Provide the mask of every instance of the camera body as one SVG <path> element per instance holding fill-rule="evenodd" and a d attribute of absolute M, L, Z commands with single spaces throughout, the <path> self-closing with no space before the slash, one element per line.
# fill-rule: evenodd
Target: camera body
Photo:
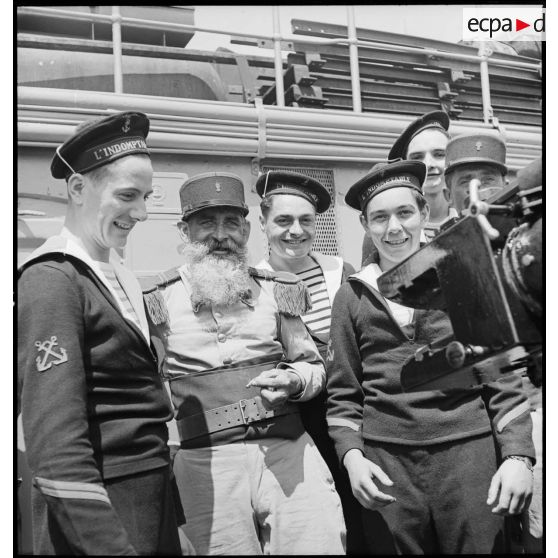
<path fill-rule="evenodd" d="M 454 334 L 451 338 L 440 339 L 418 350 L 403 368 L 400 380 L 405 391 L 464 388 L 497 380 L 504 375 L 525 369 L 534 385 L 540 386 L 543 378 L 542 363 L 542 166 L 539 159 L 519 172 L 516 181 L 482 205 L 482 212 L 476 207 L 470 207 L 470 215 L 455 220 L 430 242 L 378 279 L 378 287 L 385 297 L 405 306 L 420 309 L 436 308 L 446 311 L 451 321 Z M 479 216 L 488 218 L 484 222 Z"/>

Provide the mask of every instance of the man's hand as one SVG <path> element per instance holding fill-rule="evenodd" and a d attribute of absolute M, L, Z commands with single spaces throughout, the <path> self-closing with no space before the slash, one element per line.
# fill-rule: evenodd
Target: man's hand
<path fill-rule="evenodd" d="M 364 457 L 361 451 L 357 449 L 351 449 L 345 455 L 343 459 L 343 463 L 348 473 L 353 494 L 363 507 L 373 510 L 383 507 L 396 501 L 395 498 L 380 491 L 372 480 L 374 478 L 378 480 L 383 484 L 391 487 L 393 483 L 380 467 Z"/>
<path fill-rule="evenodd" d="M 289 370 L 283 369 L 273 369 L 264 371 L 250 381 L 246 387 L 261 387 L 260 394 L 263 402 L 273 410 L 278 408 L 286 402 L 288 398 L 299 393 L 303 387 L 300 377 L 295 373 Z"/>
<path fill-rule="evenodd" d="M 519 460 L 513 459 L 506 459 L 501 465 L 492 479 L 488 494 L 487 505 L 494 505 L 499 495 L 498 504 L 492 509 L 492 513 L 505 516 L 508 515 L 515 515 L 520 513 L 529 506 L 531 500 L 533 487 L 533 476 L 526 464 Z"/>

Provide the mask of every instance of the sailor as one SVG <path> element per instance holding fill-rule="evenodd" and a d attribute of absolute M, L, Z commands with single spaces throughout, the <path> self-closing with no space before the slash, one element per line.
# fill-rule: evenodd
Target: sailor
<path fill-rule="evenodd" d="M 302 174 L 291 171 L 269 171 L 258 178 L 255 188 L 262 199 L 260 206 L 260 225 L 267 238 L 269 249 L 269 257 L 259 262 L 256 268 L 292 272 L 302 280 L 310 293 L 313 308 L 301 316 L 321 355 L 325 359 L 329 337 L 331 317 L 331 307 L 335 295 L 341 283 L 355 270 L 339 256 L 323 254 L 313 249 L 317 228 L 317 215 L 325 213 L 331 206 L 331 197 L 326 187 L 317 180 Z M 337 490 L 341 498 L 347 529 L 347 553 L 357 553 L 363 550 L 364 541 L 361 526 L 359 506 L 351 492 L 345 470 L 340 467 L 332 442 L 328 435 L 325 414 L 326 395 L 324 391 L 308 402 L 301 404 L 301 416 L 306 429 L 315 442 L 332 473 Z"/>
<path fill-rule="evenodd" d="M 442 225 L 451 219 L 458 217 L 458 213 L 450 204 L 450 198 L 448 189 L 444 180 L 444 173 L 446 157 L 446 149 L 450 137 L 448 132 L 450 123 L 449 115 L 445 112 L 439 110 L 424 114 L 412 121 L 396 140 L 390 150 L 388 157 L 388 161 L 405 160 L 415 160 L 422 161 L 427 167 L 427 176 L 423 185 L 423 194 L 428 203 L 430 210 L 429 219 L 423 229 L 423 238 L 425 242 L 430 241 L 439 232 Z M 369 237 L 365 237 L 363 244 L 363 266 L 373 260 L 371 254 L 374 250 Z"/>
<path fill-rule="evenodd" d="M 187 522 L 184 529 L 198 554 L 341 554 L 345 552 L 345 529 L 341 506 L 330 472 L 300 420 L 298 405 L 320 394 L 326 380 L 323 362 L 299 315 L 308 311 L 310 298 L 302 282 L 291 273 L 249 268 L 246 247 L 250 231 L 242 181 L 230 173 L 212 172 L 190 177 L 179 190 L 183 216 L 178 226 L 183 242 L 184 266 L 168 271 L 156 284 L 144 291 L 151 317 L 167 351 L 166 371 L 175 408 L 181 447 L 174 460 L 174 469 Z"/>
<path fill-rule="evenodd" d="M 67 181 L 68 207 L 63 230 L 36 250 L 18 271 L 18 364 L 20 376 L 23 427 L 28 461 L 32 474 L 33 548 L 35 554 L 176 554 L 181 554 L 170 475 L 167 424 L 173 414 L 158 370 L 158 357 L 151 344 L 140 285 L 118 256 L 134 227 L 147 218 L 145 200 L 151 194 L 153 170 L 146 142 L 150 122 L 145 114 L 129 111 L 82 123 L 68 140 L 56 150 L 51 166 L 52 177 Z"/>
<path fill-rule="evenodd" d="M 377 258 L 340 287 L 333 304 L 330 343 L 327 360 L 328 426 L 339 457 L 348 472 L 353 492 L 363 507 L 363 517 L 369 552 L 385 554 L 480 554 L 503 551 L 503 516 L 520 514 L 528 506 L 532 491 L 532 468 L 535 456 L 531 435 L 530 408 L 519 378 L 512 373 L 499 381 L 466 390 L 403 392 L 400 379 L 402 367 L 415 353 L 416 349 L 453 334 L 448 317 L 441 310 L 418 310 L 402 306 L 384 298 L 378 290 L 377 281 L 379 275 L 397 265 L 419 248 L 421 231 L 428 219 L 429 209 L 422 190 L 427 168 L 421 161 L 400 161 L 388 164 L 365 176 L 350 188 L 345 198 L 347 204 L 360 212 L 361 224 L 376 248 Z"/>
<path fill-rule="evenodd" d="M 427 167 L 427 175 L 423 185 L 423 194 L 430 208 L 430 217 L 423 231 L 428 241 L 438 232 L 441 225 L 449 219 L 458 215 L 450 205 L 449 194 L 444 178 L 444 170 L 446 162 L 446 151 L 450 137 L 448 132 L 450 121 L 448 114 L 443 111 L 433 111 L 423 115 L 412 122 L 402 133 L 393 145 L 388 155 L 388 160 L 416 160 L 424 162 Z"/>

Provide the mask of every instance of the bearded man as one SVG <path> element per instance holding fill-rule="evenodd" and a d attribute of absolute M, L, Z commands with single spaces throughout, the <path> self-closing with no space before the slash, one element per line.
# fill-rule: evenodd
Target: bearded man
<path fill-rule="evenodd" d="M 191 178 L 179 189 L 183 216 L 178 226 L 184 242 L 185 265 L 164 274 L 164 280 L 145 293 L 147 307 L 167 352 L 166 372 L 174 405 L 180 445 L 174 461 L 174 470 L 187 521 L 185 531 L 198 554 L 339 554 L 345 552 L 345 528 L 340 502 L 327 466 L 301 423 L 297 402 L 309 400 L 323 390 L 325 379 L 323 362 L 299 315 L 307 310 L 308 296 L 303 285 L 294 274 L 248 268 L 246 246 L 250 231 L 242 181 L 234 175 L 223 173 L 206 173 Z"/>

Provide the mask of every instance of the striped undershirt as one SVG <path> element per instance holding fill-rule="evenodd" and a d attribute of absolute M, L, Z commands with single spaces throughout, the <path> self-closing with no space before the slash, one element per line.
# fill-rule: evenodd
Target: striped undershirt
<path fill-rule="evenodd" d="M 305 283 L 310 293 L 312 304 L 312 310 L 301 317 L 310 330 L 315 333 L 328 333 L 330 329 L 331 319 L 331 309 L 325 281 L 320 265 L 316 265 L 295 274 Z"/>
<path fill-rule="evenodd" d="M 123 289 L 116 275 L 112 264 L 103 262 L 97 262 L 104 275 L 117 294 L 120 303 L 119 307 L 124 309 L 124 317 L 133 322 L 141 331 L 141 325 L 135 311 L 132 306 L 126 293 Z"/>

